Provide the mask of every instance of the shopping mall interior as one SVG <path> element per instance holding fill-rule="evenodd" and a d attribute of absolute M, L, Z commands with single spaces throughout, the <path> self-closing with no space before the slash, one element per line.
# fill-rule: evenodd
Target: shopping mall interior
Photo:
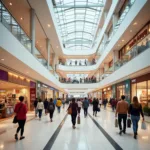
<path fill-rule="evenodd" d="M 150 0 L 0 0 L 0 150 L 73 150 L 150 150 L 150 14 Z M 133 96 L 137 97 L 144 114 L 144 121 L 140 117 L 138 134 L 136 140 L 133 137 L 133 123 L 126 130 L 126 134 L 119 134 L 119 127 L 117 129 L 115 113 L 112 109 L 111 100 L 121 101 L 121 95 L 125 95 L 125 100 L 129 106 L 134 103 Z M 35 116 L 36 109 L 34 103 L 36 98 L 41 100 L 50 99 L 56 100 L 59 98 L 66 102 L 60 112 L 55 109 L 53 118 L 53 122 L 50 122 L 49 114 L 43 110 L 41 120 Z M 16 141 L 14 138 L 18 125 L 12 123 L 15 113 L 15 107 L 19 100 L 20 95 L 24 97 L 24 103 L 27 109 L 27 115 L 24 132 L 25 139 Z M 77 122 L 75 131 L 72 127 L 71 118 L 67 112 L 71 98 L 79 99 L 83 101 L 86 97 L 91 104 L 89 104 L 87 117 L 84 117 L 84 109 L 77 115 Z M 93 115 L 94 106 L 93 99 L 102 100 L 102 105 L 96 117 Z M 105 110 L 104 101 L 108 102 Z M 79 124 L 78 118 L 82 119 Z"/>

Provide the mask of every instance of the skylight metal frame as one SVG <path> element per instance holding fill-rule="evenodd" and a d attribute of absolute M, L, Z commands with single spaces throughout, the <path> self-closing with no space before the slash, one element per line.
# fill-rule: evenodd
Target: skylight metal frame
<path fill-rule="evenodd" d="M 61 34 L 63 45 L 65 45 L 65 48 L 71 50 L 79 50 L 90 49 L 93 47 L 95 38 L 94 39 L 97 30 L 101 12 L 104 5 L 103 0 L 53 0 L 53 4 L 54 10 L 56 17 L 59 29 Z M 72 44 L 68 42 L 71 38 L 74 39 L 74 44 L 72 41 Z M 80 43 L 78 40 L 80 37 Z M 86 39 L 86 43 L 85 41 Z"/>

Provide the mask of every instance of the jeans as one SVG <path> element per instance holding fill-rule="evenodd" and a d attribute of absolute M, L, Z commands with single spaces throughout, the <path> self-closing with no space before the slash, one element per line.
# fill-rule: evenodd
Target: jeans
<path fill-rule="evenodd" d="M 23 136 L 24 130 L 24 128 L 26 120 L 18 120 L 18 123 L 19 127 L 18 127 L 16 132 L 17 134 L 20 130 L 21 128 L 21 134 L 19 135 Z"/>
<path fill-rule="evenodd" d="M 104 109 L 106 109 L 106 104 L 104 104 Z"/>
<path fill-rule="evenodd" d="M 72 114 L 71 116 L 72 120 L 72 123 L 75 127 L 76 121 L 77 114 Z"/>
<path fill-rule="evenodd" d="M 118 114 L 118 122 L 120 130 L 121 132 L 122 130 L 122 119 L 123 121 L 123 130 L 125 133 L 126 129 L 126 124 L 127 118 L 127 114 Z"/>
<path fill-rule="evenodd" d="M 115 106 L 112 106 L 112 111 L 115 111 Z"/>
<path fill-rule="evenodd" d="M 61 107 L 57 107 L 58 111 L 59 114 L 60 112 Z"/>
<path fill-rule="evenodd" d="M 138 129 L 138 123 L 140 119 L 140 116 L 137 116 L 131 115 L 131 119 L 133 124 L 133 129 L 134 133 L 137 133 Z"/>
<path fill-rule="evenodd" d="M 38 111 L 35 107 L 35 117 L 37 115 Z"/>
<path fill-rule="evenodd" d="M 86 118 L 88 112 L 88 108 L 84 108 L 84 114 Z"/>
<path fill-rule="evenodd" d="M 50 119 L 54 118 L 53 117 L 54 110 L 51 110 L 49 111 L 50 115 Z"/>
<path fill-rule="evenodd" d="M 39 111 L 39 118 L 41 118 L 42 114 L 42 109 L 37 110 Z"/>

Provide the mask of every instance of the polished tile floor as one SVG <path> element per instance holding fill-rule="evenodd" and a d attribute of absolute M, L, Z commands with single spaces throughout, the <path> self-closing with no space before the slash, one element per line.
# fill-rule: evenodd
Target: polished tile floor
<path fill-rule="evenodd" d="M 49 117 L 44 115 L 41 121 L 38 120 L 38 118 L 31 120 L 26 123 L 25 130 L 25 139 L 17 142 L 14 140 L 14 136 L 16 128 L 11 124 L 11 120 L 0 122 L 0 129 L 5 128 L 6 131 L 4 133 L 0 133 L 0 150 L 43 150 L 46 145 L 54 134 L 59 125 L 62 121 L 66 113 L 66 109 L 63 109 L 59 115 L 56 110 L 54 117 L 54 122 L 50 123 Z M 81 124 L 76 126 L 78 127 L 74 130 L 72 129 L 71 120 L 70 116 L 67 117 L 61 129 L 53 143 L 51 150 L 108 150 L 113 150 L 115 149 L 110 142 L 100 130 L 89 116 L 86 118 L 83 117 L 83 109 L 81 112 Z M 150 124 L 147 124 L 147 130 L 140 130 L 141 123 L 139 123 L 139 133 L 137 141 L 133 139 L 132 128 L 127 130 L 127 134 L 120 136 L 118 133 L 118 129 L 114 127 L 114 113 L 110 111 L 102 109 L 100 113 L 94 119 L 113 139 L 123 150 L 150 150 Z M 92 116 L 92 107 L 89 108 L 89 112 Z M 32 116 L 34 115 L 29 115 L 29 119 Z"/>

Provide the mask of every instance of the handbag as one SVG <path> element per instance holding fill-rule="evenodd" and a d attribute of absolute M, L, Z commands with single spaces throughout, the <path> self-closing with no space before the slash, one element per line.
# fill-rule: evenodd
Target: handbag
<path fill-rule="evenodd" d="M 15 115 L 13 121 L 14 124 L 18 123 L 17 116 L 17 114 Z M 18 113 L 20 110 L 22 106 L 22 103 L 21 106 L 19 108 L 17 113 Z"/>
<path fill-rule="evenodd" d="M 130 128 L 131 128 L 131 119 L 129 117 L 127 120 L 127 127 Z"/>
<path fill-rule="evenodd" d="M 77 121 L 78 124 L 80 124 L 80 116 L 78 116 Z"/>
<path fill-rule="evenodd" d="M 115 122 L 115 126 L 117 129 L 118 125 L 118 119 L 116 117 Z"/>
<path fill-rule="evenodd" d="M 143 121 L 141 125 L 141 129 L 144 130 L 148 129 L 146 127 L 146 123 Z"/>
<path fill-rule="evenodd" d="M 68 114 L 71 115 L 72 114 L 72 110 L 71 106 L 68 110 Z"/>
<path fill-rule="evenodd" d="M 100 112 L 100 108 L 98 106 L 97 111 Z"/>

